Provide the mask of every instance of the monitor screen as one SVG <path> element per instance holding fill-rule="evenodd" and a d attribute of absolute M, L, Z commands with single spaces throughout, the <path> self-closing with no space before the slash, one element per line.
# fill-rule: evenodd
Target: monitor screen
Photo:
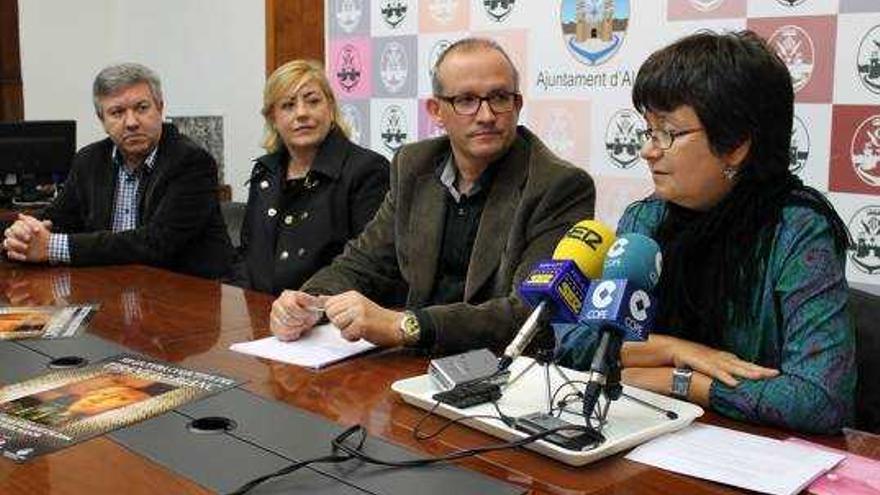
<path fill-rule="evenodd" d="M 66 178 L 75 152 L 76 142 L 76 121 L 21 121 L 19 122 L 0 122 L 0 182 L 10 174 L 14 174 L 18 180 L 32 181 L 38 184 L 60 183 Z"/>

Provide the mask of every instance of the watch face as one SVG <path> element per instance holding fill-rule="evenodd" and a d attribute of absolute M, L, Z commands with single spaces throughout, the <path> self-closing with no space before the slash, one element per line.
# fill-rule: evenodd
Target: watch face
<path fill-rule="evenodd" d="M 408 333 L 419 332 L 419 324 L 417 320 L 414 315 L 408 314 L 404 318 L 403 322 L 404 328 Z"/>
<path fill-rule="evenodd" d="M 401 322 L 401 328 L 403 335 L 405 345 L 413 345 L 419 341 L 420 333 L 420 326 L 417 318 L 411 313 L 405 313 L 405 314 Z"/>

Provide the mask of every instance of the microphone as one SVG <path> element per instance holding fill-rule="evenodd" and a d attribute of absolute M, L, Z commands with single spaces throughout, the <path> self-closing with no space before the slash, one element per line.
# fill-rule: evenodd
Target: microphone
<path fill-rule="evenodd" d="M 522 281 L 518 289 L 520 296 L 534 309 L 505 351 L 497 366 L 499 371 L 506 370 L 510 365 L 525 349 L 541 328 L 551 321 L 561 323 L 577 323 L 589 283 L 588 277 L 595 278 L 601 274 L 603 258 L 615 239 L 614 233 L 610 228 L 595 220 L 583 220 L 571 227 L 556 246 L 551 260 L 537 263 L 526 278 Z"/>
<path fill-rule="evenodd" d="M 603 389 L 610 400 L 616 400 L 620 394 L 620 349 L 623 341 L 645 341 L 652 327 L 656 309 L 655 299 L 649 294 L 660 278 L 662 259 L 659 245 L 652 239 L 641 234 L 629 233 L 618 238 L 608 251 L 604 266 L 602 279 L 593 280 L 589 287 L 580 316 L 579 323 L 599 326 L 600 338 L 590 366 L 590 371 L 584 393 L 583 410 L 586 417 L 590 418 L 595 408 Z"/>
<path fill-rule="evenodd" d="M 638 287 L 646 291 L 652 291 L 658 282 L 662 268 L 662 256 L 659 245 L 652 238 L 636 233 L 625 234 L 618 238 L 608 251 L 603 265 L 602 278 L 609 279 L 625 279 L 630 280 Z"/>

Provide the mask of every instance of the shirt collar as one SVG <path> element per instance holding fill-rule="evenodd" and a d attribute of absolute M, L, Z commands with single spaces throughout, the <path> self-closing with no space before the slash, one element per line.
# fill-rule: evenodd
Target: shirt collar
<path fill-rule="evenodd" d="M 147 173 L 151 172 L 154 167 L 155 160 L 157 155 L 158 147 L 157 145 L 146 158 L 142 164 L 143 165 L 136 170 L 142 170 Z M 114 144 L 112 151 L 112 160 L 115 165 L 128 172 L 128 168 L 124 166 L 124 160 L 117 146 Z"/>
<path fill-rule="evenodd" d="M 456 186 L 456 181 L 458 174 L 453 155 L 450 153 L 442 163 L 442 167 L 440 167 L 438 177 L 441 183 L 449 192 L 458 204 L 463 196 L 458 190 Z M 494 174 L 494 166 L 491 165 L 482 172 L 480 176 L 475 182 L 466 196 L 473 197 L 488 187 Z"/>
<path fill-rule="evenodd" d="M 342 174 L 342 168 L 350 149 L 353 145 L 337 126 L 333 125 L 325 139 L 321 144 L 309 170 L 309 173 L 315 172 L 336 181 Z M 257 164 L 266 172 L 278 175 L 282 181 L 286 179 L 286 169 L 290 155 L 283 143 L 277 151 L 264 155 L 253 160 Z"/>

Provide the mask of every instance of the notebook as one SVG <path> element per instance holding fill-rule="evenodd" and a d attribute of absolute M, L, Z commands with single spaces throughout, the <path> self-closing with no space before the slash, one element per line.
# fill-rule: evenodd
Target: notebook
<path fill-rule="evenodd" d="M 247 342 L 237 343 L 230 346 L 230 350 L 254 356 L 314 369 L 319 369 L 348 358 L 375 349 L 375 345 L 362 339 L 355 342 L 346 341 L 341 335 L 339 329 L 331 324 L 315 326 L 305 335 L 296 341 L 284 342 L 273 336 Z"/>

